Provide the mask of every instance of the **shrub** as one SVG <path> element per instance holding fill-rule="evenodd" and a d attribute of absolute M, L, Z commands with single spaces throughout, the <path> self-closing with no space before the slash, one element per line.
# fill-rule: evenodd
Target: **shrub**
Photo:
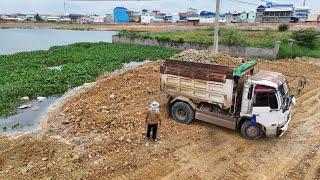
<path fill-rule="evenodd" d="M 178 41 L 180 43 L 184 43 L 185 42 L 184 38 L 179 38 Z"/>
<path fill-rule="evenodd" d="M 172 40 L 168 37 L 162 36 L 158 36 L 154 38 L 158 41 L 162 41 L 167 42 Z"/>
<path fill-rule="evenodd" d="M 284 32 L 289 30 L 289 25 L 284 23 L 282 25 L 281 23 L 278 27 L 278 31 L 280 32 Z"/>
<path fill-rule="evenodd" d="M 304 29 L 297 31 L 293 32 L 292 37 L 297 43 L 300 46 L 306 47 L 312 49 L 316 48 L 317 44 L 317 32 L 313 29 Z"/>

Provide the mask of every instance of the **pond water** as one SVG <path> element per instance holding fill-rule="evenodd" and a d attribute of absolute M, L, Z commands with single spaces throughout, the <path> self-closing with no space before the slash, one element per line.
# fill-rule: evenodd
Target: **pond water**
<path fill-rule="evenodd" d="M 0 118 L 0 134 L 15 134 L 26 133 L 36 131 L 40 128 L 40 119 L 47 113 L 48 109 L 51 105 L 59 100 L 60 96 L 50 96 L 52 97 L 48 97 L 42 101 L 36 101 L 36 100 L 28 102 L 24 105 L 28 107 L 28 108 L 18 110 L 18 114 L 11 116 L 7 118 Z"/>
<path fill-rule="evenodd" d="M 0 55 L 4 55 L 11 54 L 18 52 L 38 50 L 48 50 L 51 46 L 60 45 L 65 45 L 74 43 L 79 42 L 101 42 L 99 41 L 108 42 L 112 42 L 112 35 L 114 35 L 118 32 L 114 31 L 91 31 L 69 30 L 47 29 L 0 29 Z"/>

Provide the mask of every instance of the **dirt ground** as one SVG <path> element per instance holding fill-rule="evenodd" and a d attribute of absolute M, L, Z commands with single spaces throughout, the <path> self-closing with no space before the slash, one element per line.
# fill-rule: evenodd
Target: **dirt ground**
<path fill-rule="evenodd" d="M 141 31 L 156 32 L 160 32 L 174 30 L 186 30 L 195 29 L 208 28 L 208 26 L 193 26 L 189 24 L 185 24 L 183 23 L 178 25 L 176 24 L 166 24 L 144 25 L 139 23 L 123 24 L 80 24 L 74 23 L 76 24 L 62 23 L 43 23 L 23 22 L 0 22 L 0 28 L 30 28 L 61 29 L 65 29 L 86 30 L 101 30 L 108 31 L 129 30 Z"/>
<path fill-rule="evenodd" d="M 197 121 L 189 125 L 178 124 L 166 116 L 163 94 L 159 90 L 159 62 L 152 62 L 137 68 L 125 70 L 102 76 L 94 83 L 68 97 L 59 105 L 55 106 L 44 120 L 42 131 L 18 137 L 0 137 L 0 179 L 28 179 L 32 178 L 41 179 L 205 179 L 320 179 L 320 66 L 316 64 L 318 59 L 309 60 L 303 58 L 275 61 L 260 61 L 257 68 L 281 72 L 288 75 L 291 87 L 296 86 L 297 79 L 303 76 L 308 78 L 309 84 L 297 98 L 297 104 L 293 111 L 293 119 L 288 130 L 282 138 L 266 138 L 256 141 L 250 141 L 243 138 L 238 132 Z M 152 99 L 161 102 L 162 122 L 159 133 L 160 141 L 156 143 L 148 143 L 144 138 L 145 134 L 144 113 Z"/>

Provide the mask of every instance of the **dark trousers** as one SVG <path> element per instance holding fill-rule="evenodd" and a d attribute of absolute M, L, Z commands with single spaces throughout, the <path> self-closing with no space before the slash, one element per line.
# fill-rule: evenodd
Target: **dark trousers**
<path fill-rule="evenodd" d="M 148 124 L 147 131 L 147 138 L 150 138 L 151 130 L 152 132 L 152 139 L 154 139 L 155 141 L 156 138 L 158 126 L 158 124 Z"/>

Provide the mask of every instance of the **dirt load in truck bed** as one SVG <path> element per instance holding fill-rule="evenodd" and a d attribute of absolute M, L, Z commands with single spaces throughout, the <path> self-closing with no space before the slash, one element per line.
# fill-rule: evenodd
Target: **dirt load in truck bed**
<path fill-rule="evenodd" d="M 212 53 L 212 51 L 205 50 L 201 50 L 201 51 L 191 49 L 191 50 L 184 51 L 177 55 L 176 55 L 170 59 L 172 59 L 188 61 L 195 62 L 210 64 L 220 65 L 224 66 L 228 66 L 233 69 L 234 68 L 239 67 L 242 63 L 247 62 L 249 58 L 236 58 L 232 57 L 229 55 L 220 53 L 216 54 Z"/>
<path fill-rule="evenodd" d="M 0 179 L 156 179 L 291 179 L 320 179 L 320 86 L 320 66 L 310 63 L 308 59 L 288 59 L 276 61 L 260 61 L 257 68 L 266 70 L 277 71 L 288 75 L 291 87 L 295 86 L 300 76 L 305 76 L 309 79 L 310 83 L 297 98 L 297 105 L 293 111 L 293 118 L 288 131 L 282 138 L 267 138 L 256 141 L 249 141 L 241 137 L 240 133 L 213 125 L 196 121 L 189 125 L 178 124 L 165 115 L 163 94 L 159 90 L 159 68 L 160 62 L 152 62 L 140 67 L 100 77 L 91 87 L 74 94 L 60 105 L 52 109 L 44 123 L 44 129 L 40 132 L 16 138 L 0 137 Z M 152 99 L 161 103 L 162 124 L 159 133 L 160 141 L 156 143 L 149 143 L 145 141 L 145 118 L 144 113 Z"/>

